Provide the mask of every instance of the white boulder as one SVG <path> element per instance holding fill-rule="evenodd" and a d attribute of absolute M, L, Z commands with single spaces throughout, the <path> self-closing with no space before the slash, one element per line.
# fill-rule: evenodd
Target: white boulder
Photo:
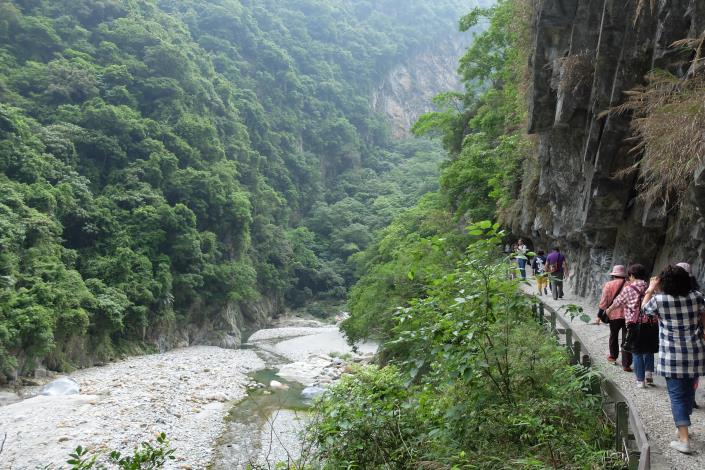
<path fill-rule="evenodd" d="M 62 377 L 51 382 L 43 387 L 42 388 L 39 393 L 40 395 L 51 396 L 76 395 L 80 393 L 80 387 L 77 382 L 67 377 Z"/>
<path fill-rule="evenodd" d="M 269 385 L 271 389 L 278 390 L 288 390 L 289 386 L 280 382 L 275 380 L 271 380 Z"/>

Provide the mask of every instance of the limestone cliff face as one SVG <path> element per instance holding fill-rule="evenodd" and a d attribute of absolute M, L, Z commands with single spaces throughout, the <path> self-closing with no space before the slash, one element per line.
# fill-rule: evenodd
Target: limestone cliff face
<path fill-rule="evenodd" d="M 372 105 L 374 110 L 387 116 L 391 125 L 394 138 L 402 138 L 409 135 L 409 131 L 420 115 L 433 110 L 432 99 L 439 93 L 453 90 L 462 91 L 462 84 L 457 71 L 458 61 L 467 46 L 467 41 L 457 33 L 439 45 L 436 44 L 429 48 L 412 55 L 409 59 L 393 68 L 372 96 Z"/>
<path fill-rule="evenodd" d="M 634 163 L 639 156 L 632 151 L 630 115 L 606 112 L 625 100 L 624 92 L 644 83 L 644 76 L 656 67 L 683 76 L 691 58 L 681 50 L 670 47 L 674 41 L 701 36 L 705 28 L 705 0 L 645 0 L 638 15 L 638 0 L 536 0 L 534 24 L 535 44 L 529 66 L 532 82 L 529 107 L 529 132 L 538 136 L 538 160 L 527 168 L 521 200 L 521 207 L 512 220 L 513 232 L 532 238 L 535 245 L 543 247 L 559 242 L 573 266 L 572 283 L 579 295 L 594 296 L 606 278 L 605 274 L 612 264 L 638 262 L 656 270 L 671 261 L 689 261 L 702 281 L 705 274 L 705 200 L 703 193 L 705 174 L 702 169 L 694 174 L 684 204 L 665 214 L 661 207 L 650 207 L 637 198 L 635 178 L 615 179 L 614 174 Z"/>
<path fill-rule="evenodd" d="M 202 306 L 194 306 L 189 323 L 182 325 L 174 323 L 159 326 L 148 334 L 150 342 L 154 343 L 159 351 L 165 351 L 175 348 L 196 345 L 208 345 L 231 349 L 235 349 L 241 346 L 243 338 L 243 331 L 252 331 L 265 327 L 275 318 L 282 314 L 284 309 L 281 298 L 263 296 L 260 300 L 245 302 L 229 302 L 223 307 L 215 311 L 209 312 L 204 311 Z"/>

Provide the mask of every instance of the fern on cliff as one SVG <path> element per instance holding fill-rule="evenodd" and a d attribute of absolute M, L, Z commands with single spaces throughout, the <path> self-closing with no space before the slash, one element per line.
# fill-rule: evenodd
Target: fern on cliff
<path fill-rule="evenodd" d="M 654 71 L 647 77 L 647 85 L 628 91 L 626 102 L 617 108 L 617 112 L 633 112 L 632 125 L 636 143 L 631 152 L 641 153 L 642 157 L 637 162 L 618 174 L 622 176 L 637 174 L 639 179 L 637 186 L 639 198 L 650 203 L 663 203 L 665 207 L 679 204 L 692 179 L 692 174 L 705 158 L 705 138 L 702 133 L 705 123 L 705 76 L 698 74 L 689 78 L 681 79 L 665 71 Z"/>

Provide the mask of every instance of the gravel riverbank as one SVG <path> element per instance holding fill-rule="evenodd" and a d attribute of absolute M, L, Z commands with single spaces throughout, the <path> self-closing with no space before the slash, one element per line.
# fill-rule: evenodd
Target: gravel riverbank
<path fill-rule="evenodd" d="M 69 454 L 78 444 L 98 452 L 115 449 L 128 452 L 141 442 L 153 440 L 156 433 L 166 432 L 176 451 L 176 460 L 167 468 L 188 469 L 204 469 L 212 459 L 212 445 L 225 429 L 224 418 L 233 402 L 246 396 L 247 373 L 264 367 L 264 363 L 254 351 L 225 349 L 204 346 L 186 348 L 159 354 L 130 358 L 121 362 L 79 371 L 69 375 L 81 385 L 81 395 L 48 397 L 38 396 L 0 408 L 0 437 L 7 432 L 7 438 L 0 460 L 2 470 L 18 470 L 42 468 L 62 468 Z"/>
<path fill-rule="evenodd" d="M 304 399 L 299 396 L 305 386 L 326 387 L 337 379 L 345 368 L 345 362 L 336 356 L 345 355 L 352 361 L 368 361 L 376 349 L 376 344 L 360 344 L 358 353 L 354 353 L 337 327 L 295 318 L 281 320 L 279 327 L 260 330 L 249 338 L 246 349 L 234 350 L 203 346 L 186 348 L 159 354 L 130 358 L 121 362 L 78 371 L 67 376 L 79 383 L 80 395 L 36 396 L 12 404 L 17 397 L 12 394 L 0 395 L 0 428 L 0 440 L 7 433 L 4 449 L 0 455 L 0 470 L 58 469 L 67 467 L 68 454 L 80 445 L 102 455 L 114 449 L 129 454 L 143 441 L 153 441 L 158 433 L 165 431 L 175 450 L 176 460 L 167 465 L 167 469 L 243 469 L 249 461 L 274 466 L 276 462 L 298 457 L 301 453 L 299 433 L 304 429 L 307 413 L 275 400 L 284 396 L 299 408 Z M 247 377 L 254 370 L 291 383 L 291 391 L 269 390 L 270 379 Z M 258 397 L 248 396 L 247 387 L 256 385 L 256 379 L 264 389 Z M 37 387 L 24 391 L 38 393 Z"/>
<path fill-rule="evenodd" d="M 693 425 L 690 429 L 693 434 L 691 444 L 695 451 L 693 455 L 684 455 L 670 448 L 668 443 L 675 438 L 675 427 L 671 413 L 670 402 L 663 377 L 655 376 L 655 387 L 648 387 L 644 389 L 637 389 L 634 374 L 625 372 L 621 368 L 607 362 L 609 330 L 608 326 L 587 324 L 575 318 L 571 326 L 586 343 L 595 366 L 614 381 L 626 395 L 630 397 L 637 406 L 637 410 L 643 421 L 652 447 L 652 469 L 701 470 L 705 468 L 705 407 L 694 410 L 691 420 Z M 538 298 L 563 314 L 565 309 L 559 310 L 563 305 L 574 304 L 582 307 L 593 319 L 597 311 L 597 306 L 583 298 L 572 295 L 568 281 L 565 298 L 554 301 L 550 296 L 542 296 Z M 702 391 L 705 386 L 705 379 L 701 379 L 702 387 L 697 393 L 697 402 L 705 406 L 705 397 Z M 525 286 L 524 291 L 531 294 L 536 294 L 535 284 L 532 280 L 532 287 Z"/>

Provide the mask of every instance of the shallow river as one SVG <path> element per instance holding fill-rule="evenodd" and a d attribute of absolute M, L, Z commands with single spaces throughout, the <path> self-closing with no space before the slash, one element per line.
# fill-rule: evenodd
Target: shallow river
<path fill-rule="evenodd" d="M 346 365 L 338 356 L 351 351 L 336 327 L 308 323 L 289 324 L 255 332 L 241 350 L 232 350 L 203 346 L 191 347 L 159 354 L 131 358 L 104 366 L 81 370 L 68 375 L 82 387 L 80 395 L 60 396 L 35 396 L 37 389 L 24 389 L 25 399 L 8 405 L 8 390 L 0 393 L 0 442 L 7 436 L 0 458 L 0 469 L 66 468 L 67 455 L 79 444 L 101 454 L 113 449 L 128 453 L 141 442 L 153 440 L 156 433 L 166 432 L 175 450 L 176 459 L 168 468 L 185 470 L 211 468 L 215 470 L 242 468 L 248 463 L 266 464 L 298 457 L 302 451 L 299 436 L 305 425 L 307 403 L 300 395 L 305 386 L 313 384 L 325 387 L 338 377 Z M 375 350 L 375 345 L 365 344 L 358 350 L 368 358 Z M 269 387 L 272 380 L 279 381 L 286 390 Z"/>

